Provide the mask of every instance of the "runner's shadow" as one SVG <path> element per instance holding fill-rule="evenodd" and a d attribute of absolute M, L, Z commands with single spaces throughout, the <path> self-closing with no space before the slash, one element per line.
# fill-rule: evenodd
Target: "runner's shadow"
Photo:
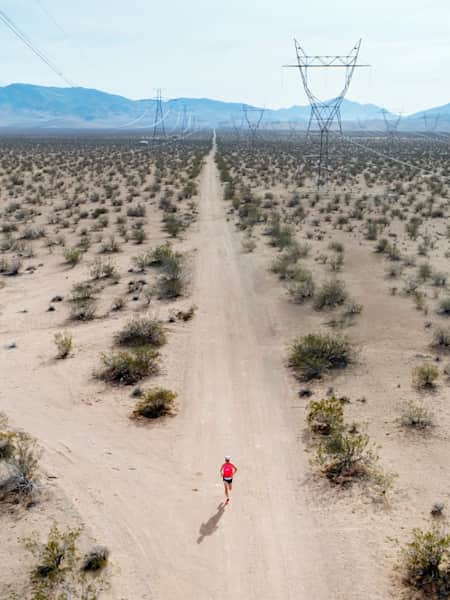
<path fill-rule="evenodd" d="M 199 536 L 197 540 L 197 544 L 201 544 L 205 537 L 212 535 L 218 528 L 218 524 L 225 511 L 225 504 L 221 503 L 217 508 L 216 514 L 212 515 L 206 523 L 202 523 L 199 530 Z"/>

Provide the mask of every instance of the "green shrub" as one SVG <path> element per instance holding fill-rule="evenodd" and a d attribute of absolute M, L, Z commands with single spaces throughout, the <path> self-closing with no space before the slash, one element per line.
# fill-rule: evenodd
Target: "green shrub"
<path fill-rule="evenodd" d="M 185 227 L 182 220 L 175 215 L 171 213 L 166 213 L 163 218 L 163 223 L 164 229 L 170 236 L 175 238 L 183 231 Z"/>
<path fill-rule="evenodd" d="M 344 411 L 342 401 L 334 397 L 330 397 L 320 400 L 313 400 L 308 404 L 307 421 L 309 426 L 314 433 L 319 433 L 323 435 L 330 435 L 333 431 L 341 429 L 344 425 Z"/>
<path fill-rule="evenodd" d="M 413 371 L 413 382 L 416 387 L 420 389 L 433 388 L 439 376 L 439 369 L 433 365 L 425 364 L 415 368 Z"/>
<path fill-rule="evenodd" d="M 377 459 L 368 435 L 361 433 L 350 433 L 341 429 L 337 429 L 332 431 L 331 435 L 325 437 L 320 443 L 317 449 L 316 458 L 317 463 L 322 467 L 328 478 L 337 483 L 342 483 L 349 479 L 368 477 L 373 466 Z"/>
<path fill-rule="evenodd" d="M 343 304 L 347 298 L 347 294 L 344 282 L 335 279 L 323 283 L 321 287 L 317 290 L 314 301 L 314 307 L 316 310 L 331 309 Z"/>
<path fill-rule="evenodd" d="M 82 252 L 80 248 L 73 247 L 71 248 L 65 248 L 63 252 L 64 259 L 66 263 L 70 265 L 72 268 L 77 265 L 80 261 L 82 257 Z"/>
<path fill-rule="evenodd" d="M 151 419 L 155 419 L 172 413 L 174 401 L 176 397 L 175 393 L 169 390 L 162 388 L 153 388 L 145 392 L 138 401 L 132 414 L 133 418 L 143 417 Z"/>
<path fill-rule="evenodd" d="M 120 332 L 116 334 L 115 341 L 118 345 L 127 346 L 142 346 L 147 345 L 155 347 L 160 347 L 166 343 L 166 337 L 164 328 L 162 323 L 156 319 L 144 318 L 134 318 L 128 322 Z"/>
<path fill-rule="evenodd" d="M 57 332 L 54 336 L 54 342 L 57 348 L 57 358 L 62 359 L 67 358 L 71 351 L 72 347 L 72 335 L 67 332 Z"/>
<path fill-rule="evenodd" d="M 405 582 L 414 588 L 425 591 L 428 597 L 437 598 L 448 598 L 450 594 L 450 535 L 445 533 L 439 526 L 435 526 L 427 531 L 415 528 L 412 533 L 412 540 L 406 544 L 402 551 L 405 570 Z"/>
<path fill-rule="evenodd" d="M 305 380 L 308 380 L 319 377 L 326 372 L 331 370 L 344 368 L 350 364 L 353 360 L 353 352 L 350 342 L 344 337 L 338 336 L 315 334 L 309 334 L 296 341 L 292 346 L 289 353 L 289 365 L 296 373 L 300 377 Z"/>
<path fill-rule="evenodd" d="M 144 347 L 139 347 L 130 351 L 115 351 L 102 354 L 102 358 L 103 367 L 96 375 L 103 380 L 126 385 L 131 385 L 148 376 L 157 374 L 159 372 L 158 359 L 159 355 L 157 351 Z"/>
<path fill-rule="evenodd" d="M 157 287 L 159 298 L 164 299 L 170 299 L 178 297 L 183 294 L 188 282 L 188 273 L 185 258 L 181 253 L 172 253 L 171 255 L 165 258 L 161 265 L 161 274 L 157 282 Z"/>

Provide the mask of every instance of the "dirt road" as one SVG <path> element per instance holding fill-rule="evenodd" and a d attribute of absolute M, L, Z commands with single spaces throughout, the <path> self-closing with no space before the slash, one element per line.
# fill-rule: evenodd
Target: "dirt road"
<path fill-rule="evenodd" d="M 334 552 L 319 545 L 318 527 L 303 498 L 301 484 L 309 468 L 290 417 L 290 405 L 296 396 L 283 365 L 284 343 L 277 324 L 277 309 L 266 289 L 267 274 L 256 270 L 249 256 L 242 254 L 232 223 L 228 223 L 216 167 L 211 153 L 203 170 L 192 298 L 199 308 L 183 350 L 185 356 L 180 415 L 163 425 L 148 428 L 128 423 L 121 408 L 104 400 L 87 406 L 79 401 L 81 378 L 77 373 L 62 377 L 59 364 L 45 365 L 44 376 L 40 352 L 41 332 L 24 329 L 15 333 L 18 349 L 5 354 L 4 366 L 9 376 L 1 396 L 2 406 L 20 426 L 37 436 L 47 448 L 45 461 L 98 539 L 112 550 L 116 582 L 110 598 L 173 600 L 289 600 L 320 600 L 340 597 L 329 568 Z M 222 508 L 223 488 L 218 473 L 224 454 L 230 454 L 239 468 L 230 506 Z M 94 325 L 84 325 L 85 337 L 94 336 Z"/>

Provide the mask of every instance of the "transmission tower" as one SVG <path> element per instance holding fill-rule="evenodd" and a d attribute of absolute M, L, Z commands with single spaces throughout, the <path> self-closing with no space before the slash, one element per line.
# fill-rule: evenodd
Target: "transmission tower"
<path fill-rule="evenodd" d="M 391 138 L 396 137 L 398 129 L 402 116 L 401 112 L 397 115 L 392 115 L 389 117 L 390 113 L 384 108 L 380 112 L 382 113 L 386 131 Z"/>
<path fill-rule="evenodd" d="M 258 131 L 263 118 L 265 112 L 265 108 L 256 108 L 250 107 L 246 105 L 242 105 L 243 116 L 248 126 L 249 134 L 249 140 L 252 146 L 255 143 L 258 137 Z"/>
<path fill-rule="evenodd" d="M 166 133 L 164 121 L 165 117 L 164 116 L 163 104 L 162 91 L 159 87 L 156 91 L 156 95 L 154 99 L 155 103 L 155 114 L 153 128 L 153 139 L 160 137 L 166 137 Z"/>
<path fill-rule="evenodd" d="M 436 130 L 441 116 L 439 112 L 435 115 L 431 116 L 424 113 L 422 117 L 422 118 L 424 122 L 424 126 L 427 133 L 434 133 Z"/>
<path fill-rule="evenodd" d="M 297 57 L 297 64 L 284 66 L 293 67 L 299 70 L 304 89 L 310 103 L 311 111 L 307 129 L 308 134 L 314 130 L 320 134 L 320 149 L 318 157 L 318 177 L 317 181 L 318 187 L 327 183 L 329 167 L 329 135 L 334 125 L 337 125 L 339 132 L 342 133 L 342 126 L 340 109 L 344 98 L 348 90 L 355 68 L 370 66 L 357 63 L 361 42 L 361 38 L 347 55 L 307 55 L 296 39 L 294 39 L 295 48 Z M 344 85 L 339 95 L 329 100 L 321 100 L 311 91 L 309 80 L 310 69 L 333 69 L 335 68 L 344 69 Z"/>

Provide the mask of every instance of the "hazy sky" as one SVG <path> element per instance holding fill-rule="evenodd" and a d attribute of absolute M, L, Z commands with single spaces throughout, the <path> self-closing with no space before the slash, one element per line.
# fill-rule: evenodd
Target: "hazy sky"
<path fill-rule="evenodd" d="M 450 102 L 450 0 L 319 0 L 229 0 L 221 2 L 208 0 L 0 0 L 0 7 L 61 69 L 77 85 L 96 88 L 134 98 L 152 97 L 156 87 L 164 88 L 166 97 L 190 96 L 239 101 L 270 107 L 307 103 L 296 69 L 281 69 L 283 64 L 295 62 L 293 39 L 294 35 L 310 54 L 346 54 L 359 37 L 363 38 L 359 61 L 372 64 L 371 69 L 360 69 L 355 73 L 348 95 L 349 99 L 383 105 L 392 110 L 407 113 Z M 45 85 L 65 84 L 0 22 L 2 58 L 0 84 L 27 82 Z M 324 97 L 334 96 L 340 86 L 335 74 L 319 73 L 313 82 Z"/>

